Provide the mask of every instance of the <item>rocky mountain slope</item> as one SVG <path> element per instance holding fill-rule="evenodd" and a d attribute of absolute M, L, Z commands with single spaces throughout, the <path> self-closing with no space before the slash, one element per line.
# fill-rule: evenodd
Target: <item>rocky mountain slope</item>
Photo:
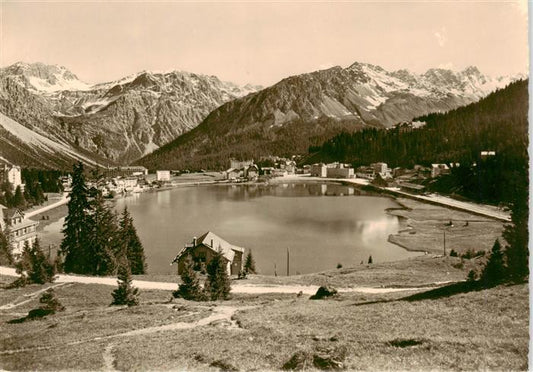
<path fill-rule="evenodd" d="M 216 77 L 176 71 L 168 73 L 143 72 L 109 83 L 91 85 L 84 83 L 64 67 L 35 64 L 18 63 L 0 70 L 0 113 L 40 135 L 55 141 L 59 141 L 104 158 L 111 162 L 123 164 L 128 163 L 150 152 L 196 126 L 214 109 L 226 102 L 253 92 L 260 88 L 252 86 L 241 87 L 231 83 L 221 81 Z"/>
<path fill-rule="evenodd" d="M 370 126 L 387 127 L 426 113 L 447 111 L 477 101 L 495 89 L 506 85 L 515 78 L 510 77 L 492 78 L 482 75 L 476 67 L 470 67 L 460 72 L 441 69 L 431 69 L 419 76 L 406 70 L 388 72 L 378 66 L 360 63 L 355 63 L 347 68 L 335 67 L 325 70 L 289 77 L 270 87 L 253 94 L 229 102 L 214 111 L 195 129 L 139 161 L 139 163 L 152 167 L 180 168 L 187 167 L 224 167 L 224 156 L 247 157 L 257 157 L 263 155 L 285 155 L 306 152 L 309 146 L 318 144 L 325 139 L 342 131 L 352 131 Z"/>

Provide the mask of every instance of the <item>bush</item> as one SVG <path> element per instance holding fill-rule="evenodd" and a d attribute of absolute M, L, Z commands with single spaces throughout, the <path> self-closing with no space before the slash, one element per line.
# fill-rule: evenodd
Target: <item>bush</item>
<path fill-rule="evenodd" d="M 450 257 L 457 257 L 458 255 L 458 254 L 453 248 L 450 252 Z"/>
<path fill-rule="evenodd" d="M 51 288 L 44 292 L 38 301 L 42 304 L 39 308 L 30 310 L 26 318 L 29 319 L 36 319 L 41 318 L 45 316 L 53 314 L 59 311 L 64 311 L 65 307 L 61 304 L 57 298 L 56 298 L 54 290 Z"/>

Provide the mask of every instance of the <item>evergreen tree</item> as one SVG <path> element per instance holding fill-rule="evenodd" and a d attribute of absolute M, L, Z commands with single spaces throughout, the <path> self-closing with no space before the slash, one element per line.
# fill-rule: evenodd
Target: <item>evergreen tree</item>
<path fill-rule="evenodd" d="M 40 244 L 37 238 L 32 247 L 28 241 L 25 242 L 20 260 L 16 264 L 17 273 L 20 273 L 20 278 L 16 281 L 21 285 L 23 285 L 31 283 L 42 284 L 53 281 L 55 273 L 55 266 L 49 261 L 40 247 Z"/>
<path fill-rule="evenodd" d="M 204 294 L 197 275 L 196 271 L 194 271 L 194 264 L 192 259 L 189 255 L 185 260 L 184 268 L 180 275 L 182 283 L 179 285 L 178 290 L 173 292 L 173 296 L 181 298 L 188 300 L 199 301 L 207 300 L 205 294 Z"/>
<path fill-rule="evenodd" d="M 507 262 L 508 276 L 512 281 L 517 282 L 523 281 L 528 277 L 529 273 L 528 258 L 529 260 L 528 241 L 529 237 L 528 230 L 528 220 L 529 216 L 528 199 L 528 188 L 527 163 L 522 171 L 515 175 L 516 186 L 514 189 L 514 199 L 511 205 L 511 217 L 512 223 L 505 228 L 503 236 L 507 243 L 505 254 Z"/>
<path fill-rule="evenodd" d="M 491 255 L 481 275 L 481 279 L 482 283 L 486 286 L 491 286 L 496 284 L 502 281 L 505 277 L 504 256 L 498 239 L 496 239 L 492 248 Z"/>
<path fill-rule="evenodd" d="M 26 200 L 20 186 L 17 186 L 16 191 L 15 189 L 15 194 L 13 198 L 12 206 L 16 208 L 24 208 L 26 205 Z"/>
<path fill-rule="evenodd" d="M 139 304 L 139 292 L 138 288 L 132 286 L 132 279 L 131 274 L 127 260 L 123 259 L 119 265 L 118 274 L 118 288 L 114 290 L 112 294 L 113 298 L 112 305 L 123 305 L 134 306 Z"/>
<path fill-rule="evenodd" d="M 252 255 L 252 251 L 250 250 L 247 255 L 245 260 L 244 269 L 245 273 L 248 274 L 254 274 L 258 273 L 256 271 L 255 263 L 254 259 Z"/>
<path fill-rule="evenodd" d="M 7 266 L 11 266 L 14 262 L 12 254 L 12 250 L 10 241 L 9 236 L 9 232 L 6 228 L 4 231 L 0 230 L 0 265 Z"/>
<path fill-rule="evenodd" d="M 133 219 L 125 206 L 119 225 L 120 244 L 122 244 L 133 275 L 142 274 L 146 272 L 146 262 L 143 246 L 137 234 L 135 226 L 133 224 Z"/>
<path fill-rule="evenodd" d="M 371 255 L 370 255 L 368 259 L 368 264 L 372 264 L 373 263 L 373 259 Z"/>
<path fill-rule="evenodd" d="M 207 266 L 207 270 L 208 276 L 206 284 L 206 290 L 208 293 L 211 300 L 224 300 L 228 298 L 231 288 L 230 280 L 226 268 L 226 260 L 220 252 L 217 252 Z"/>
<path fill-rule="evenodd" d="M 55 268 L 54 264 L 50 262 L 41 249 L 39 239 L 36 239 L 32 247 L 31 251 L 31 255 L 30 268 L 28 272 L 28 278 L 30 282 L 34 283 L 43 284 L 47 282 L 53 282 L 55 273 Z"/>
<path fill-rule="evenodd" d="M 70 199 L 68 203 L 68 214 L 65 219 L 63 230 L 64 237 L 61 246 L 61 253 L 64 258 L 64 271 L 68 273 L 72 272 L 81 274 L 90 273 L 89 260 L 90 257 L 87 251 L 87 245 L 89 233 L 89 208 L 88 191 L 85 181 L 83 165 L 80 161 L 78 164 L 73 166 L 72 189 L 69 195 Z"/>
<path fill-rule="evenodd" d="M 121 246 L 118 237 L 118 233 L 116 217 L 112 210 L 107 206 L 101 193 L 98 193 L 91 203 L 92 214 L 90 215 L 89 222 L 90 229 L 87 244 L 87 250 L 90 255 L 89 268 L 89 273 L 96 275 L 106 275 L 114 273 L 116 268 L 116 258 L 120 258 L 120 254 L 124 253 L 120 251 Z"/>

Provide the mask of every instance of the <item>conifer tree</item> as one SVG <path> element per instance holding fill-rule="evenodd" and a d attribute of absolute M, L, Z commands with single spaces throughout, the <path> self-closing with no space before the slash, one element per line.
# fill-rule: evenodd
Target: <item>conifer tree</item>
<path fill-rule="evenodd" d="M 48 259 L 40 247 L 40 243 L 37 238 L 31 247 L 28 241 L 25 242 L 21 258 L 16 264 L 17 272 L 21 275 L 17 282 L 21 285 L 31 283 L 42 284 L 54 281 L 55 267 Z"/>
<path fill-rule="evenodd" d="M 208 276 L 206 284 L 206 290 L 211 300 L 223 300 L 227 299 L 231 290 L 231 285 L 229 276 L 227 272 L 225 259 L 221 253 L 217 252 L 207 266 L 207 270 Z"/>
<path fill-rule="evenodd" d="M 12 250 L 10 241 L 9 236 L 9 232 L 7 229 L 3 231 L 0 228 L 0 265 L 9 266 L 13 265 L 14 262 L 12 254 Z"/>
<path fill-rule="evenodd" d="M 20 186 L 17 186 L 16 190 L 15 191 L 15 196 L 14 194 L 12 205 L 13 203 L 13 207 L 18 208 L 24 208 L 26 205 L 26 200 Z"/>
<path fill-rule="evenodd" d="M 64 263 L 63 268 L 66 273 L 90 273 L 89 260 L 90 257 L 87 251 L 87 245 L 89 234 L 89 214 L 90 210 L 87 187 L 85 181 L 83 165 L 80 161 L 78 164 L 73 166 L 72 189 L 69 195 L 70 199 L 68 203 L 68 215 L 66 216 L 62 231 L 64 236 L 61 246 L 61 253 L 64 258 Z"/>
<path fill-rule="evenodd" d="M 90 254 L 89 269 L 89 273 L 96 275 L 106 275 L 114 273 L 116 268 L 116 258 L 119 258 L 122 253 L 120 250 L 120 243 L 118 239 L 118 233 L 116 217 L 112 210 L 106 205 L 103 196 L 98 192 L 91 203 L 91 207 L 92 213 L 89 219 L 90 232 L 89 232 L 87 252 Z"/>
<path fill-rule="evenodd" d="M 119 266 L 118 271 L 118 288 L 114 290 L 112 294 L 113 298 L 112 305 L 123 305 L 134 306 L 139 304 L 139 292 L 138 288 L 132 286 L 132 279 L 131 274 L 127 260 L 122 259 Z"/>
<path fill-rule="evenodd" d="M 504 256 L 498 239 L 496 239 L 492 248 L 491 255 L 481 275 L 481 279 L 482 283 L 486 286 L 491 286 L 496 284 L 502 281 L 505 277 Z"/>
<path fill-rule="evenodd" d="M 525 280 L 529 274 L 529 270 L 528 261 L 529 257 L 528 242 L 529 238 L 528 227 L 529 210 L 528 205 L 528 191 L 527 168 L 520 174 L 516 174 L 516 185 L 514 195 L 514 199 L 511 206 L 511 217 L 512 223 L 505 228 L 503 236 L 507 243 L 505 253 L 507 264 L 508 276 L 512 281 L 517 282 Z"/>
<path fill-rule="evenodd" d="M 124 251 L 127 258 L 133 275 L 142 274 L 146 273 L 146 261 L 143 246 L 137 234 L 136 228 L 133 224 L 133 219 L 125 206 L 119 225 L 119 230 L 120 242 L 123 246 Z"/>
<path fill-rule="evenodd" d="M 185 260 L 183 269 L 180 275 L 182 283 L 181 282 L 177 290 L 173 292 L 173 296 L 176 297 L 182 298 L 187 300 L 200 301 L 206 300 L 206 296 L 203 292 L 201 285 L 196 272 L 194 270 L 194 264 L 192 259 L 189 255 Z"/>
<path fill-rule="evenodd" d="M 254 259 L 252 255 L 252 251 L 250 250 L 247 255 L 245 260 L 244 269 L 245 273 L 248 274 L 254 274 L 258 273 L 256 271 L 255 263 Z"/>

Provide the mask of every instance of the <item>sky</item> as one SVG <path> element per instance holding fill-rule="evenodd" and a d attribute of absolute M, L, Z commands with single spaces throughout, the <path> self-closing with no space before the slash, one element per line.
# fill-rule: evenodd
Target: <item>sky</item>
<path fill-rule="evenodd" d="M 481 72 L 495 76 L 528 72 L 528 26 L 527 1 L 436 1 L 252 2 L 206 2 L 116 1 L 108 2 L 86 1 L 0 1 L 0 66 L 4 67 L 19 61 L 63 65 L 87 83 L 111 81 L 145 70 L 160 71 L 180 70 L 217 76 L 223 80 L 243 84 L 250 83 L 268 86 L 288 76 L 336 66 L 347 67 L 356 61 L 377 64 L 390 71 L 405 68 L 416 73 L 424 73 L 428 68 L 441 67 L 461 70 L 470 65 L 477 66 Z"/>

